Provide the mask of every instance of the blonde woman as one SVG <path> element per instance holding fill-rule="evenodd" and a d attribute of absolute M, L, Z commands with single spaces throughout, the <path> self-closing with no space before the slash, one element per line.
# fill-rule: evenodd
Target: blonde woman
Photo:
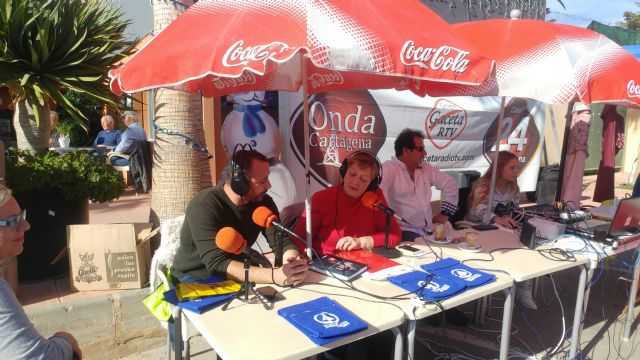
<path fill-rule="evenodd" d="M 490 223 L 496 223 L 508 228 L 514 228 L 518 226 L 518 222 L 512 218 L 512 211 L 519 207 L 519 188 L 517 184 L 517 177 L 520 171 L 519 162 L 517 156 L 507 151 L 501 151 L 498 153 L 497 174 L 491 206 L 489 206 L 489 196 L 492 171 L 492 166 L 489 167 L 483 176 L 474 183 L 467 202 L 468 206 L 468 212 L 464 219 L 471 222 L 482 223 L 487 212 L 491 212 L 490 219 Z"/>
<path fill-rule="evenodd" d="M 487 212 L 490 212 L 490 222 L 498 224 L 507 228 L 518 228 L 518 222 L 512 218 L 512 212 L 519 207 L 519 188 L 517 184 L 517 178 L 520 171 L 519 160 L 516 155 L 507 151 L 499 151 L 497 159 L 497 166 L 495 186 L 491 205 L 489 205 L 489 196 L 492 171 L 492 166 L 490 166 L 483 176 L 474 183 L 470 194 L 467 203 L 469 207 L 465 219 L 472 222 L 482 223 Z M 517 284 L 517 292 L 516 297 L 522 306 L 536 311 L 537 306 L 533 300 L 529 283 L 525 282 Z"/>

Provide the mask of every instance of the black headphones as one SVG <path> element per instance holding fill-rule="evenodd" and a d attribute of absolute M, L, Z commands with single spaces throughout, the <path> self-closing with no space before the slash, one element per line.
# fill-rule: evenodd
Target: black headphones
<path fill-rule="evenodd" d="M 380 162 L 378 158 L 372 153 L 364 150 L 360 150 L 352 153 L 347 156 L 343 161 L 339 169 L 339 174 L 343 180 L 346 175 L 347 171 L 350 165 L 350 157 L 360 154 L 364 154 L 372 158 L 375 162 L 378 169 L 377 176 L 371 180 L 371 182 L 366 190 L 367 191 L 375 191 L 378 187 L 382 179 L 382 167 Z"/>
<path fill-rule="evenodd" d="M 230 186 L 233 192 L 242 197 L 248 193 L 250 189 L 250 184 L 248 180 L 245 176 L 243 167 L 244 163 L 244 152 L 253 150 L 249 144 L 235 144 L 233 155 L 229 161 L 230 172 L 231 174 Z"/>

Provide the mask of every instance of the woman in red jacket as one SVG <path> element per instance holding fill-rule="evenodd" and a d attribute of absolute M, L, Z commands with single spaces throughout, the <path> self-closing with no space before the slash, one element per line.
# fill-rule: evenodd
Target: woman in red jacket
<path fill-rule="evenodd" d="M 387 204 L 382 192 L 378 187 L 382 177 L 380 163 L 376 156 L 366 151 L 356 151 L 345 158 L 340 168 L 341 183 L 315 193 L 312 197 L 312 247 L 319 257 L 325 254 L 344 250 L 369 249 L 380 246 L 384 246 L 385 228 L 385 213 L 365 206 L 362 202 L 364 192 L 372 192 L 377 195 L 378 201 L 386 206 Z M 393 217 L 390 225 L 389 246 L 393 247 L 401 242 L 401 230 Z M 295 228 L 295 232 L 305 238 L 306 213 L 303 213 Z M 305 246 L 302 242 L 296 242 L 302 250 Z"/>

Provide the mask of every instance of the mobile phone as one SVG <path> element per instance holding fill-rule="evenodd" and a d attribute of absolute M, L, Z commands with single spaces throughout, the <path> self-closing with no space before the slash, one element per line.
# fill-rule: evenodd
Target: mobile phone
<path fill-rule="evenodd" d="M 415 247 L 408 244 L 401 244 L 396 247 L 404 256 L 415 257 L 421 257 L 425 255 L 425 251 Z"/>
<path fill-rule="evenodd" d="M 265 298 L 270 302 L 276 302 L 285 299 L 284 295 L 283 295 L 277 290 L 271 286 L 263 286 L 265 287 L 258 288 L 254 291 L 260 292 L 263 296 Z"/>
<path fill-rule="evenodd" d="M 417 248 L 407 244 L 401 244 L 397 246 L 397 248 L 411 252 L 417 252 L 421 251 L 421 250 Z"/>
<path fill-rule="evenodd" d="M 498 229 L 498 227 L 494 225 L 488 224 L 477 224 L 470 227 L 472 228 L 479 231 L 493 230 Z"/>

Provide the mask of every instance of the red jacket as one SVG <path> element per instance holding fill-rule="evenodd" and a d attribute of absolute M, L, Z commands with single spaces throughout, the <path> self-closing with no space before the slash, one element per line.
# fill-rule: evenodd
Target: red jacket
<path fill-rule="evenodd" d="M 331 253 L 335 250 L 338 240 L 345 236 L 359 237 L 364 236 L 373 236 L 375 247 L 384 246 L 385 228 L 385 212 L 370 209 L 361 204 L 361 197 L 353 198 L 346 194 L 341 184 L 336 185 L 315 193 L 312 197 L 312 241 L 313 249 L 320 255 Z M 390 224 L 389 247 L 395 247 L 402 239 L 401 230 L 393 216 Z M 293 230 L 302 237 L 306 239 L 306 212 L 304 212 Z M 377 188 L 375 192 L 383 204 L 388 205 L 381 190 Z M 306 248 L 306 244 L 294 239 L 295 244 L 300 248 L 301 252 Z"/>

